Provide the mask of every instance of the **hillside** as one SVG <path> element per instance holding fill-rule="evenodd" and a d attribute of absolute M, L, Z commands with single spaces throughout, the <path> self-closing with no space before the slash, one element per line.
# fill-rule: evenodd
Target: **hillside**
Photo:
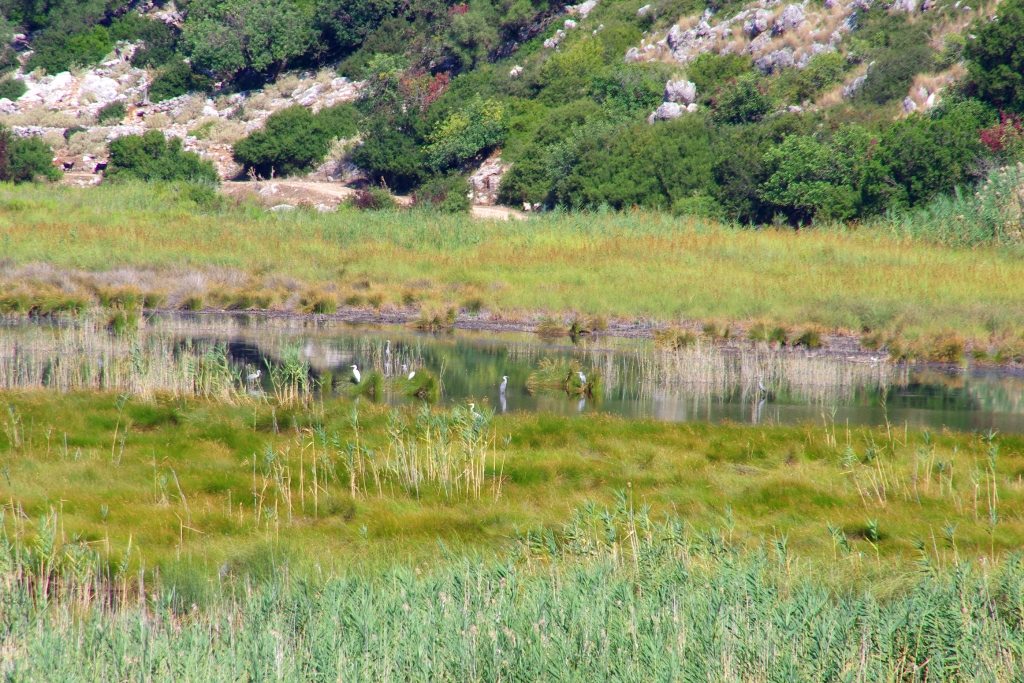
<path fill-rule="evenodd" d="M 528 209 L 645 207 L 744 223 L 806 223 L 855 219 L 924 207 L 1021 159 L 1021 55 L 1011 36 L 1024 22 L 1020 0 L 972 7 L 959 0 L 732 2 L 588 0 L 576 6 L 552 2 L 411 2 L 337 0 L 138 2 L 1 0 L 3 42 L 0 120 L 19 139 L 39 139 L 49 146 L 68 183 L 95 184 L 106 167 L 139 164 L 140 155 L 112 142 L 156 130 L 212 164 L 219 179 L 296 176 L 363 187 L 378 185 L 451 210 L 464 208 L 466 193 L 477 204 L 501 203 Z M 199 179 L 159 161 L 160 170 L 123 172 L 148 179 Z"/>

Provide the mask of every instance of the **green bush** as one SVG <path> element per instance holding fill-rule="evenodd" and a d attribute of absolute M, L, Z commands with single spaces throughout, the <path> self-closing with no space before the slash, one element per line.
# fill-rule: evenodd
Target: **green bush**
<path fill-rule="evenodd" d="M 193 72 L 188 64 L 180 60 L 175 60 L 168 64 L 158 72 L 149 88 L 149 97 L 152 102 L 160 102 L 180 96 L 190 92 L 205 91 L 210 89 L 212 82 L 207 76 Z"/>
<path fill-rule="evenodd" d="M 1024 112 L 1024 18 L 1024 0 L 1005 0 L 999 5 L 997 19 L 993 21 L 982 20 L 972 28 L 974 38 L 968 41 L 964 53 L 967 61 L 970 85 L 979 97 L 997 107 Z"/>
<path fill-rule="evenodd" d="M 619 209 L 640 206 L 655 208 L 669 208 L 678 201 L 698 195 L 709 194 L 712 186 L 711 130 L 703 116 L 688 115 L 679 119 L 652 126 L 645 123 L 614 129 L 602 136 L 588 140 L 583 147 L 578 160 L 556 189 L 557 202 L 570 206 L 597 208 L 603 206 Z"/>
<path fill-rule="evenodd" d="M 703 52 L 687 67 L 687 78 L 695 84 L 699 95 L 705 97 L 738 78 L 752 72 L 753 64 L 750 57 L 734 54 L 720 55 L 713 52 Z"/>
<path fill-rule="evenodd" d="M 306 108 L 297 105 L 273 113 L 267 120 L 264 128 L 251 134 L 234 145 L 234 160 L 264 177 L 290 175 L 306 170 L 324 159 L 334 138 L 351 136 L 356 132 L 355 111 L 347 104 L 325 110 L 318 115 L 314 115 Z"/>
<path fill-rule="evenodd" d="M 17 138 L 6 128 L 0 125 L 0 181 L 17 183 L 41 180 L 58 180 L 62 174 L 53 166 L 53 150 L 39 138 Z"/>
<path fill-rule="evenodd" d="M 759 191 L 767 202 L 783 208 L 793 223 L 804 223 L 815 219 L 844 220 L 856 215 L 861 210 L 859 162 L 866 157 L 871 141 L 870 135 L 862 129 L 852 126 L 842 130 L 832 141 L 823 142 L 810 135 L 794 135 L 767 150 L 764 164 L 769 175 Z"/>
<path fill-rule="evenodd" d="M 51 74 L 62 72 L 76 66 L 87 66 L 97 63 L 113 50 L 114 44 L 107 27 L 97 25 L 71 33 L 66 33 L 56 27 L 44 32 L 33 40 L 34 52 L 27 62 L 27 70 L 40 68 Z"/>
<path fill-rule="evenodd" d="M 6 98 L 13 101 L 18 99 L 27 91 L 27 87 L 22 80 L 13 78 L 0 80 L 0 99 Z"/>
<path fill-rule="evenodd" d="M 374 182 L 380 181 L 396 192 L 406 192 L 419 184 L 427 173 L 426 157 L 420 144 L 421 139 L 417 134 L 415 117 L 407 116 L 395 120 L 379 117 L 371 118 L 364 132 L 363 142 L 353 150 L 351 158 L 354 163 L 366 171 Z"/>
<path fill-rule="evenodd" d="M 120 122 L 124 117 L 126 113 L 126 108 L 123 101 L 116 101 L 108 104 L 101 108 L 97 115 L 97 119 L 100 124 L 115 122 Z"/>
<path fill-rule="evenodd" d="M 731 124 L 749 123 L 758 121 L 771 110 L 772 103 L 755 73 L 748 73 L 734 80 L 719 90 L 712 99 L 713 117 L 717 122 Z"/>
<path fill-rule="evenodd" d="M 211 163 L 200 158 L 198 154 L 183 150 L 180 138 L 166 139 L 160 131 L 149 131 L 142 135 L 135 135 L 119 138 L 110 144 L 109 164 L 106 170 L 106 177 L 113 181 L 136 179 L 142 180 L 183 181 L 198 183 L 216 184 L 219 180 L 216 170 Z"/>
<path fill-rule="evenodd" d="M 501 102 L 493 99 L 483 100 L 476 97 L 461 110 L 453 113 L 435 126 L 429 137 L 429 143 L 425 150 L 428 162 L 433 169 L 442 171 L 458 166 L 475 157 L 485 154 L 499 144 L 504 138 L 507 127 L 506 111 Z"/>
<path fill-rule="evenodd" d="M 259 73 L 283 69 L 288 62 L 301 56 L 313 47 L 316 36 L 313 25 L 313 3 L 296 0 L 191 0 L 188 7 L 188 16 L 182 28 L 181 42 L 196 68 L 230 79 L 244 71 Z"/>
<path fill-rule="evenodd" d="M 429 206 L 448 213 L 461 213 L 466 212 L 470 209 L 469 188 L 466 178 L 456 175 L 452 175 L 430 179 L 417 189 L 413 199 L 417 205 Z"/>
<path fill-rule="evenodd" d="M 876 104 L 882 104 L 905 97 L 916 74 L 929 70 L 934 62 L 934 52 L 926 42 L 917 45 L 886 49 L 878 54 L 873 65 L 868 71 L 863 86 L 857 93 L 857 97 Z"/>

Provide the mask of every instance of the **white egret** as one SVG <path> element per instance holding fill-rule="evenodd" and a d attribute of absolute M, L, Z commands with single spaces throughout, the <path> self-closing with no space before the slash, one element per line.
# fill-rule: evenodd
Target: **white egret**
<path fill-rule="evenodd" d="M 587 384 L 587 380 L 586 376 L 582 371 L 578 371 L 578 376 L 581 383 L 581 385 L 585 386 Z"/>
<path fill-rule="evenodd" d="M 469 403 L 469 408 L 470 414 L 474 421 L 481 417 L 480 413 L 477 412 L 475 408 L 475 403 Z"/>
<path fill-rule="evenodd" d="M 254 383 L 258 381 L 262 374 L 260 368 L 254 372 L 247 375 L 247 382 Z"/>
<path fill-rule="evenodd" d="M 508 376 L 503 376 L 501 382 L 499 386 L 499 393 L 504 394 L 506 390 L 508 382 Z"/>
<path fill-rule="evenodd" d="M 352 376 L 355 384 L 359 384 L 361 380 L 361 375 L 358 369 L 357 365 L 353 364 L 351 367 L 352 371 Z"/>

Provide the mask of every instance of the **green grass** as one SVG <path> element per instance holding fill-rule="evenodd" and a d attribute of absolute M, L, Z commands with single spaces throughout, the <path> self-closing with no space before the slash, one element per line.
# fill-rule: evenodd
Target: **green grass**
<path fill-rule="evenodd" d="M 1018 333 L 1024 326 L 1024 258 L 1017 247 L 950 247 L 913 239 L 888 237 L 886 229 L 744 230 L 652 213 L 605 215 L 549 215 L 522 222 L 483 222 L 464 217 L 421 212 L 340 212 L 329 216 L 303 211 L 274 215 L 248 205 L 203 209 L 177 196 L 173 187 L 129 186 L 92 188 L 0 187 L 0 251 L 8 290 L 85 295 L 95 300 L 110 280 L 133 280 L 141 293 L 164 296 L 169 305 L 194 307 L 196 301 L 231 303 L 231 292 L 265 292 L 260 301 L 276 308 L 297 310 L 305 293 L 316 291 L 324 302 L 373 302 L 376 307 L 415 305 L 427 310 L 443 310 L 463 302 L 511 317 L 573 313 L 626 319 L 748 321 L 763 320 L 793 329 L 813 326 L 854 331 L 882 329 L 912 338 L 955 330 L 968 338 L 983 340 Z M 62 271 L 85 271 L 86 277 L 63 275 Z"/>
<path fill-rule="evenodd" d="M 754 545 L 785 534 L 793 549 L 812 559 L 833 558 L 836 545 L 826 525 L 841 529 L 857 552 L 887 566 L 900 566 L 918 555 L 917 543 L 939 540 L 943 559 L 953 551 L 941 541 L 945 529 L 954 524 L 960 557 L 1000 557 L 1024 544 L 1024 522 L 1016 512 L 1024 502 L 1024 440 L 1004 436 L 991 443 L 977 435 L 878 429 L 836 430 L 830 426 L 770 427 L 692 424 L 674 425 L 601 416 L 568 418 L 547 415 L 473 416 L 462 407 L 450 411 L 388 408 L 340 398 L 322 404 L 286 405 L 241 399 L 234 405 L 183 399 L 146 400 L 91 393 L 62 395 L 37 391 L 4 394 L 0 426 L 0 496 L 10 524 L 18 520 L 30 533 L 40 516 L 59 515 L 62 539 L 83 538 L 113 559 L 132 547 L 131 564 L 152 570 L 189 567 L 207 577 L 244 554 L 268 547 L 302 573 L 411 561 L 433 564 L 439 540 L 459 555 L 506 550 L 517 533 L 562 525 L 575 509 L 589 502 L 608 504 L 623 490 L 658 514 L 677 514 L 700 530 L 720 526 L 727 520 L 737 543 Z M 867 543 L 862 530 L 874 519 L 884 535 L 880 543 Z"/>
<path fill-rule="evenodd" d="M 492 415 L 467 410 L 395 409 L 342 398 L 323 403 L 119 397 L 111 394 L 32 391 L 2 394 L 0 418 L 0 672 L 14 680 L 576 680 L 581 679 L 842 680 L 855 671 L 865 680 L 1011 680 L 1021 672 L 1024 573 L 1017 552 L 1024 540 L 1024 437 L 918 432 L 893 426 L 849 430 L 826 423 L 789 427 L 659 423 L 600 416 Z"/>

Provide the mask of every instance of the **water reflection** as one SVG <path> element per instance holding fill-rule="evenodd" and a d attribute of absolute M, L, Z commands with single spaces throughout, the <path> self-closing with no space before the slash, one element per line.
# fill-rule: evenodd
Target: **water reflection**
<path fill-rule="evenodd" d="M 351 392 L 351 365 L 357 365 L 365 378 L 376 372 L 383 376 L 381 400 L 398 404 L 413 401 L 407 394 L 413 378 L 436 377 L 442 403 L 476 403 L 498 412 L 527 411 L 569 415 L 592 411 L 669 421 L 726 420 L 764 424 L 833 420 L 839 424 L 897 424 L 1024 433 L 1024 379 L 991 372 L 965 372 L 894 366 L 877 358 L 837 358 L 820 353 L 750 348 L 695 347 L 673 352 L 662 352 L 641 341 L 587 338 L 579 345 L 543 341 L 532 335 L 461 332 L 437 337 L 417 334 L 402 327 L 375 328 L 314 324 L 304 321 L 201 316 L 153 320 L 136 335 L 119 338 L 89 324 L 61 327 L 23 323 L 0 328 L 0 388 L 47 387 L 59 390 L 102 389 L 135 393 L 224 396 L 233 391 L 274 394 L 276 377 L 298 372 L 316 391 Z M 543 364 L 582 370 L 588 378 L 600 378 L 601 392 L 592 398 L 556 390 L 528 390 L 527 380 Z"/>

